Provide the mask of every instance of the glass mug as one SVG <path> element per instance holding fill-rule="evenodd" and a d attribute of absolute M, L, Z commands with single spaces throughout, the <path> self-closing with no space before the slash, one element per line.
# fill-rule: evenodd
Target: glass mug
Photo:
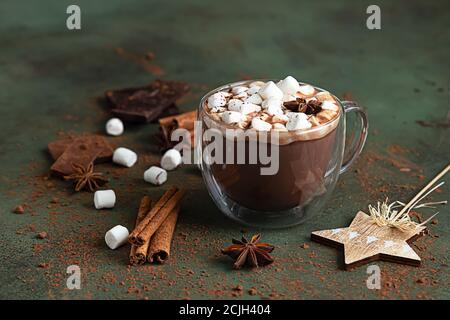
<path fill-rule="evenodd" d="M 219 91 L 240 85 L 247 85 L 255 80 L 249 80 L 227 84 L 213 90 L 205 95 L 201 100 L 198 111 L 198 119 L 201 123 L 201 135 L 196 137 L 196 150 L 202 175 L 208 192 L 219 209 L 227 216 L 246 225 L 269 228 L 281 228 L 300 224 L 321 210 L 332 193 L 339 175 L 346 171 L 356 159 L 363 149 L 368 131 L 368 122 L 366 114 L 357 103 L 350 101 L 341 101 L 331 94 L 339 107 L 339 114 L 328 122 L 311 128 L 292 132 L 278 132 L 278 143 L 270 138 L 260 139 L 255 130 L 243 130 L 247 133 L 253 132 L 253 138 L 257 141 L 258 149 L 253 149 L 250 145 L 251 138 L 238 139 L 238 135 L 225 134 L 226 125 L 206 112 L 205 104 L 209 96 Z M 271 147 L 278 147 L 278 169 L 275 174 L 263 175 L 261 169 L 268 165 L 259 160 L 250 164 L 249 157 L 263 146 L 269 155 Z M 350 112 L 356 112 L 359 132 L 346 149 L 346 115 Z M 223 148 L 224 152 L 232 150 L 232 160 L 220 163 L 211 161 L 217 151 Z M 239 150 L 245 153 L 245 163 L 237 161 L 236 154 Z M 204 133 L 208 128 L 219 132 L 219 137 L 211 138 L 212 136 Z M 213 153 L 204 151 L 214 149 L 209 145 L 215 143 L 217 148 Z M 315 86 L 316 93 L 327 91 Z"/>

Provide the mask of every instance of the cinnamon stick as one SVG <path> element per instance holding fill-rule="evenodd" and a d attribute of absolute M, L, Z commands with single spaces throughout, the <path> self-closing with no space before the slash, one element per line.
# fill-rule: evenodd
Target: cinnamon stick
<path fill-rule="evenodd" d="M 136 237 L 136 242 L 142 244 L 146 241 L 148 241 L 167 218 L 174 208 L 178 206 L 185 193 L 185 189 L 178 189 L 168 201 L 158 210 L 153 214 L 149 222 L 145 227 Z M 152 214 L 153 208 L 147 216 L 146 218 Z"/>
<path fill-rule="evenodd" d="M 149 242 L 148 242 L 146 247 L 144 243 L 142 246 L 132 245 L 129 256 L 130 262 L 131 265 L 142 264 L 146 262 Z M 151 198 L 146 195 L 141 200 L 137 216 L 136 221 L 135 227 L 143 220 L 151 208 Z"/>
<path fill-rule="evenodd" d="M 129 243 L 137 245 L 142 245 L 143 243 L 138 240 L 137 237 L 144 229 L 153 217 L 167 202 L 176 192 L 178 190 L 174 185 L 167 190 L 154 206 L 154 207 L 150 209 L 145 217 L 135 228 L 129 235 Z"/>
<path fill-rule="evenodd" d="M 168 259 L 170 255 L 171 243 L 173 236 L 180 208 L 179 204 L 173 210 L 151 238 L 150 245 L 148 249 L 148 261 L 151 262 L 164 263 Z"/>
<path fill-rule="evenodd" d="M 195 143 L 194 130 L 195 125 L 195 121 L 197 118 L 197 111 L 191 111 L 173 116 L 164 117 L 159 119 L 160 131 L 162 137 L 159 138 L 160 142 L 163 148 L 170 148 L 174 146 L 177 142 L 171 142 L 171 135 L 174 130 L 181 128 L 188 130 L 190 134 L 191 142 L 191 147 L 193 148 Z"/>

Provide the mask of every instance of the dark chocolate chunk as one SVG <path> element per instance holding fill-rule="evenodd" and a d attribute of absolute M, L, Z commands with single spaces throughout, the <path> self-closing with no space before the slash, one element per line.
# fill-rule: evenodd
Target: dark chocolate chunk
<path fill-rule="evenodd" d="M 51 167 L 51 172 L 60 176 L 64 176 L 72 174 L 74 171 L 73 165 L 76 164 L 86 167 L 99 159 L 105 159 L 107 154 L 109 159 L 111 159 L 113 153 L 113 149 L 109 144 L 106 139 L 100 136 L 92 135 L 94 136 L 87 136 L 75 139 L 57 159 Z M 103 154 L 104 158 L 100 158 Z"/>
<path fill-rule="evenodd" d="M 180 98 L 186 94 L 189 90 L 189 86 L 184 82 L 156 80 L 147 86 L 134 88 L 129 88 L 117 90 L 110 90 L 105 93 L 106 97 L 112 106 L 112 112 L 124 120 L 134 122 L 153 122 L 161 117 L 175 114 L 179 112 L 175 102 Z"/>
<path fill-rule="evenodd" d="M 101 145 L 102 145 L 102 150 L 98 156 L 95 160 L 95 163 L 107 162 L 111 160 L 114 151 L 112 147 L 107 140 L 103 137 L 99 135 L 82 135 L 84 136 L 79 136 L 53 141 L 48 144 L 48 150 L 53 159 L 57 160 L 72 143 L 77 140 L 79 141 L 83 141 L 87 143 L 90 141 L 95 141 Z"/>

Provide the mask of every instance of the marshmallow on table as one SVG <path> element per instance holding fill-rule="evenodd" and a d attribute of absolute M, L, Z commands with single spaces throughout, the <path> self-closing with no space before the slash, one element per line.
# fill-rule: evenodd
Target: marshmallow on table
<path fill-rule="evenodd" d="M 263 99 L 276 98 L 280 99 L 281 100 L 283 96 L 283 93 L 273 81 L 269 81 L 260 89 L 258 93 Z"/>
<path fill-rule="evenodd" d="M 180 153 L 178 150 L 174 149 L 169 149 L 171 150 L 166 151 L 161 160 L 161 167 L 166 170 L 172 170 L 179 166 L 182 162 L 182 158 Z"/>
<path fill-rule="evenodd" d="M 166 170 L 163 169 L 156 166 L 152 166 L 144 172 L 144 180 L 155 185 L 161 185 L 167 181 L 167 174 Z"/>
<path fill-rule="evenodd" d="M 223 92 L 217 92 L 209 97 L 208 100 L 208 104 L 209 108 L 220 107 L 225 106 L 227 102 L 227 94 Z"/>
<path fill-rule="evenodd" d="M 94 197 L 94 204 L 96 209 L 111 208 L 113 208 L 115 204 L 116 200 L 116 196 L 114 191 L 112 190 L 99 190 L 95 192 Z"/>
<path fill-rule="evenodd" d="M 105 237 L 105 241 L 109 248 L 114 250 L 115 249 L 121 246 L 127 242 L 128 240 L 129 232 L 127 228 L 120 225 L 118 225 L 106 232 Z"/>
<path fill-rule="evenodd" d="M 311 127 L 313 125 L 308 121 L 308 117 L 306 114 L 302 113 L 290 113 L 289 116 L 289 120 L 286 125 L 286 128 L 290 131 L 298 130 L 303 129 L 307 129 Z"/>
<path fill-rule="evenodd" d="M 131 167 L 136 163 L 137 159 L 137 154 L 131 150 L 126 148 L 120 147 L 115 150 L 113 154 L 113 162 L 127 167 Z"/>
<path fill-rule="evenodd" d="M 281 80 L 278 84 L 278 86 L 280 89 L 284 94 L 293 95 L 297 93 L 299 91 L 300 87 L 300 86 L 297 80 L 291 76 L 287 76 L 284 80 Z"/>
<path fill-rule="evenodd" d="M 107 121 L 106 126 L 105 125 L 107 134 L 114 136 L 118 136 L 122 134 L 124 131 L 124 127 L 123 123 L 120 119 L 116 118 L 111 118 L 111 119 Z"/>
<path fill-rule="evenodd" d="M 253 128 L 259 131 L 269 131 L 272 129 L 272 125 L 271 124 L 260 119 L 256 117 L 254 119 L 253 117 L 251 124 L 252 128 Z"/>
<path fill-rule="evenodd" d="M 239 112 L 233 111 L 227 111 L 223 113 L 222 114 L 222 120 L 227 124 L 237 123 L 241 121 L 243 119 L 243 115 Z"/>

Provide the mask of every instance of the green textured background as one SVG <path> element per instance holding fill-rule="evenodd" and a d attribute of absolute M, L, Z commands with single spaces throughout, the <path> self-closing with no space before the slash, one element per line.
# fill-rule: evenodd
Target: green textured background
<path fill-rule="evenodd" d="M 382 290 L 368 290 L 365 283 L 367 276 L 365 266 L 349 272 L 342 271 L 342 255 L 334 249 L 308 242 L 312 230 L 346 226 L 358 210 L 386 197 L 406 201 L 430 178 L 450 161 L 449 101 L 450 11 L 449 1 L 376 1 L 382 11 L 382 30 L 370 31 L 365 27 L 367 1 L 119 1 L 75 1 L 82 9 L 82 31 L 66 30 L 66 7 L 74 1 L 25 1 L 3 0 L 0 5 L 0 261 L 0 298 L 45 299 L 123 298 L 127 299 L 210 298 L 278 298 L 293 299 L 316 298 L 435 298 L 450 298 L 448 245 L 450 217 L 448 207 L 441 208 L 438 223 L 430 226 L 431 233 L 418 240 L 414 247 L 423 259 L 423 265 L 418 268 L 379 262 L 382 275 Z M 118 169 L 110 164 L 97 167 L 112 177 L 110 186 L 117 191 L 118 201 L 114 210 L 96 211 L 92 205 L 92 193 L 73 194 L 69 185 L 57 179 L 45 180 L 51 161 L 45 150 L 47 143 L 57 138 L 59 130 L 75 132 L 102 132 L 109 113 L 99 99 L 107 89 L 146 84 L 156 77 L 139 65 L 117 54 L 118 47 L 137 55 L 152 51 L 156 56 L 154 63 L 164 70 L 162 78 L 186 81 L 193 86 L 193 93 L 182 102 L 181 110 L 194 109 L 203 93 L 223 83 L 245 78 L 282 77 L 288 74 L 330 90 L 340 96 L 348 92 L 369 111 L 370 133 L 364 154 L 353 169 L 341 177 L 331 200 L 324 211 L 304 225 L 289 229 L 263 232 L 263 239 L 275 245 L 276 263 L 264 269 L 232 271 L 230 260 L 217 253 L 233 237 L 260 231 L 237 225 L 218 212 L 208 195 L 196 168 L 184 167 L 170 174 L 169 184 L 182 184 L 189 189 L 176 232 L 172 259 L 164 266 L 127 267 L 128 246 L 115 251 L 107 249 L 103 241 L 104 232 L 117 223 L 132 227 L 140 197 L 147 192 L 156 199 L 168 185 L 158 188 L 146 184 L 140 177 L 150 162 L 159 158 L 150 136 L 158 130 L 155 125 L 127 126 L 125 135 L 111 140 L 115 145 L 128 146 L 140 154 L 139 164 L 130 169 Z M 66 269 L 69 264 L 78 264 L 82 271 L 82 290 L 65 289 Z M 449 186 L 445 186 L 431 198 L 438 200 L 450 199 Z M 19 204 L 28 204 L 25 215 L 12 214 L 12 209 Z M 50 236 L 45 240 L 36 240 L 36 233 L 45 230 Z M 252 297 L 246 291 L 254 286 L 258 294 Z M 237 285 L 244 287 L 241 293 L 232 290 Z M 309 243 L 309 249 L 301 248 L 302 243 Z M 48 268 L 36 267 L 47 262 Z M 399 171 L 403 165 L 411 170 Z M 58 203 L 49 203 L 54 196 Z M 426 127 L 416 121 L 426 121 Z"/>

